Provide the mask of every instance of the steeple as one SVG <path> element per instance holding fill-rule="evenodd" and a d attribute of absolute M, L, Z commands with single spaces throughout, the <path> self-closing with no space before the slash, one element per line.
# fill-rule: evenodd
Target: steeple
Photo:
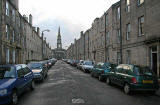
<path fill-rule="evenodd" d="M 59 26 L 58 32 L 57 45 L 57 49 L 62 49 L 61 37 L 60 28 Z"/>
<path fill-rule="evenodd" d="M 61 36 L 60 32 L 60 28 L 59 26 L 58 32 L 58 36 Z"/>

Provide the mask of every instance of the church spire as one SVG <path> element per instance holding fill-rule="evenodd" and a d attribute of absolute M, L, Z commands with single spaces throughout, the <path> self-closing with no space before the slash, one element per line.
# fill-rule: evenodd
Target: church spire
<path fill-rule="evenodd" d="M 58 32 L 57 43 L 57 49 L 62 49 L 61 37 L 60 28 L 59 26 Z"/>
<path fill-rule="evenodd" d="M 61 36 L 60 31 L 60 25 L 58 31 L 58 36 Z"/>

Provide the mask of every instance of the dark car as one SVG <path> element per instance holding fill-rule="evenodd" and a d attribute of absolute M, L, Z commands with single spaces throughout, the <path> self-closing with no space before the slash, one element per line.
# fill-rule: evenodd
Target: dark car
<path fill-rule="evenodd" d="M 46 76 L 47 78 L 47 72 L 48 72 L 47 68 L 43 62 L 32 62 L 28 64 L 28 66 L 32 71 L 34 75 L 34 79 L 37 81 L 42 81 L 43 82 L 45 78 Z"/>
<path fill-rule="evenodd" d="M 91 75 L 93 77 L 99 77 L 97 78 L 101 81 L 106 80 L 106 75 L 109 74 L 107 73 L 111 71 L 111 69 L 116 69 L 114 68 L 118 65 L 110 63 L 109 63 L 97 63 L 97 66 L 96 64 L 92 70 Z"/>
<path fill-rule="evenodd" d="M 33 90 L 34 90 L 34 77 L 33 73 L 26 65 L 22 64 L 20 65 L 10 65 L 0 66 L 0 104 L 4 104 L 13 103 L 11 104 L 16 105 L 18 101 L 18 96 L 28 89 L 29 88 Z"/>
<path fill-rule="evenodd" d="M 158 79 L 153 71 L 147 67 L 138 66 L 134 65 L 122 64 L 118 66 L 117 65 L 116 69 L 113 70 L 109 72 L 107 77 L 106 82 L 108 84 L 115 84 L 120 86 L 124 88 L 124 92 L 127 94 L 128 94 L 132 91 L 149 91 L 153 93 L 153 94 L 159 89 L 158 80 Z"/>

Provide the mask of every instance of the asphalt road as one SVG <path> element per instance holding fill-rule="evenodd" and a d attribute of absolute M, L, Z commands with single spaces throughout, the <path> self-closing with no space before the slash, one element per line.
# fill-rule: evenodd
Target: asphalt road
<path fill-rule="evenodd" d="M 98 81 L 98 79 L 94 78 L 91 77 L 90 74 L 83 73 L 83 72 L 61 61 L 59 61 L 49 70 L 48 74 L 48 78 L 42 83 L 40 83 L 36 84 L 36 89 L 33 91 L 29 91 L 29 90 L 20 97 L 19 101 L 19 105 L 160 105 L 160 97 L 157 93 L 157 95 L 153 95 L 144 93 L 135 93 L 131 95 L 126 95 L 124 94 L 122 89 L 116 86 L 109 86 L 102 82 Z"/>

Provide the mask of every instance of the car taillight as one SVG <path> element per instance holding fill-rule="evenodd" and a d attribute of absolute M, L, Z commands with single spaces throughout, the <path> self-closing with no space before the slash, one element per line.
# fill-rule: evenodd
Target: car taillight
<path fill-rule="evenodd" d="M 132 83 L 137 83 L 137 81 L 135 77 L 132 77 Z"/>
<path fill-rule="evenodd" d="M 104 70 L 102 70 L 102 74 L 104 74 Z"/>

